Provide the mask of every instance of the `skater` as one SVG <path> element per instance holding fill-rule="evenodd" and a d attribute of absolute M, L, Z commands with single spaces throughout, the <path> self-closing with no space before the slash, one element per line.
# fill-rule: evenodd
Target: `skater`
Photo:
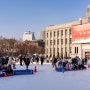
<path fill-rule="evenodd" d="M 42 55 L 40 59 L 41 59 L 41 65 L 43 65 L 44 59 L 44 57 Z"/>
<path fill-rule="evenodd" d="M 52 64 L 53 68 L 58 66 L 55 64 L 57 63 L 57 59 L 54 54 L 52 61 Z"/>
<path fill-rule="evenodd" d="M 30 60 L 27 54 L 24 58 L 24 62 L 26 66 L 26 68 L 27 70 L 30 63 Z"/>
<path fill-rule="evenodd" d="M 20 59 L 20 66 L 22 66 L 22 54 L 19 59 Z"/>
<path fill-rule="evenodd" d="M 39 58 L 40 57 L 36 56 L 36 64 L 39 64 Z"/>

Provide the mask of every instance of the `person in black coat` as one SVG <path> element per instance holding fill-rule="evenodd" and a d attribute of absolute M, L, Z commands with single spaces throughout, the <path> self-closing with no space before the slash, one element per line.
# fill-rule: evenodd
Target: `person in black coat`
<path fill-rule="evenodd" d="M 41 65 L 43 65 L 44 59 L 44 57 L 42 56 L 40 57 L 41 61 Z"/>
<path fill-rule="evenodd" d="M 4 65 L 5 63 L 7 66 L 9 59 L 9 57 L 7 55 L 4 61 Z"/>
<path fill-rule="evenodd" d="M 28 55 L 24 58 L 24 62 L 26 66 L 26 68 L 27 70 L 30 63 L 30 60 L 28 56 Z"/>
<path fill-rule="evenodd" d="M 20 66 L 22 66 L 22 54 L 19 59 L 20 59 Z"/>
<path fill-rule="evenodd" d="M 36 56 L 36 64 L 39 64 L 39 58 L 40 57 Z"/>
<path fill-rule="evenodd" d="M 87 64 L 87 58 L 85 56 L 85 64 Z"/>
<path fill-rule="evenodd" d="M 56 62 L 57 64 L 57 59 L 54 54 L 52 61 L 52 65 L 53 67 L 57 67 Z"/>

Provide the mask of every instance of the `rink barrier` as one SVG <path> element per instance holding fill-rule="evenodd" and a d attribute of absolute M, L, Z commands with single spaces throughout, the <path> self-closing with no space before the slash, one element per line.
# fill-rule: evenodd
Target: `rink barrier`
<path fill-rule="evenodd" d="M 27 69 L 29 70 L 15 70 L 13 71 L 13 75 L 23 75 L 34 74 L 34 71 L 31 69 Z"/>
<path fill-rule="evenodd" d="M 66 68 L 59 67 L 61 68 L 57 68 L 56 71 L 59 72 L 67 71 L 71 71 L 82 70 L 86 70 L 83 68 L 72 70 L 66 70 Z"/>
<path fill-rule="evenodd" d="M 56 70 L 57 72 L 61 72 L 66 71 L 66 68 L 57 68 Z"/>

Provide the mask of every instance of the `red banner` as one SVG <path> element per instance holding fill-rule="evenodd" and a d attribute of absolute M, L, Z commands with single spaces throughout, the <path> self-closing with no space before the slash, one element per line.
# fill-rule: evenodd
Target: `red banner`
<path fill-rule="evenodd" d="M 78 25 L 76 26 L 72 26 L 72 42 L 75 42 L 85 40 L 83 41 L 90 39 L 90 23 L 88 24 Z"/>

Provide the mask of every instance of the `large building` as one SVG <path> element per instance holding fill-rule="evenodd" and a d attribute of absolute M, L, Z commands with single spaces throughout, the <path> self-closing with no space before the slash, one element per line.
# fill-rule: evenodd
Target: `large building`
<path fill-rule="evenodd" d="M 26 31 L 28 32 L 24 32 L 23 37 L 23 41 L 27 40 L 30 41 L 35 40 L 34 32 Z"/>
<path fill-rule="evenodd" d="M 83 58 L 88 57 L 86 58 L 90 59 L 90 4 L 89 2 L 88 8 L 87 8 L 85 17 L 83 17 L 78 20 L 71 22 L 70 22 L 63 24 L 49 26 L 45 28 L 45 55 L 51 56 L 55 55 L 55 56 L 59 55 L 61 57 L 71 57 L 80 56 L 78 57 Z M 82 33 L 80 35 L 80 32 L 84 32 Z M 87 36 L 88 33 L 88 37 L 83 37 L 86 36 Z M 78 32 L 79 34 L 76 33 Z M 86 39 L 87 38 L 89 39 Z"/>
<path fill-rule="evenodd" d="M 41 31 L 39 31 L 38 34 L 38 40 L 41 40 L 45 41 L 45 31 L 43 30 Z"/>

